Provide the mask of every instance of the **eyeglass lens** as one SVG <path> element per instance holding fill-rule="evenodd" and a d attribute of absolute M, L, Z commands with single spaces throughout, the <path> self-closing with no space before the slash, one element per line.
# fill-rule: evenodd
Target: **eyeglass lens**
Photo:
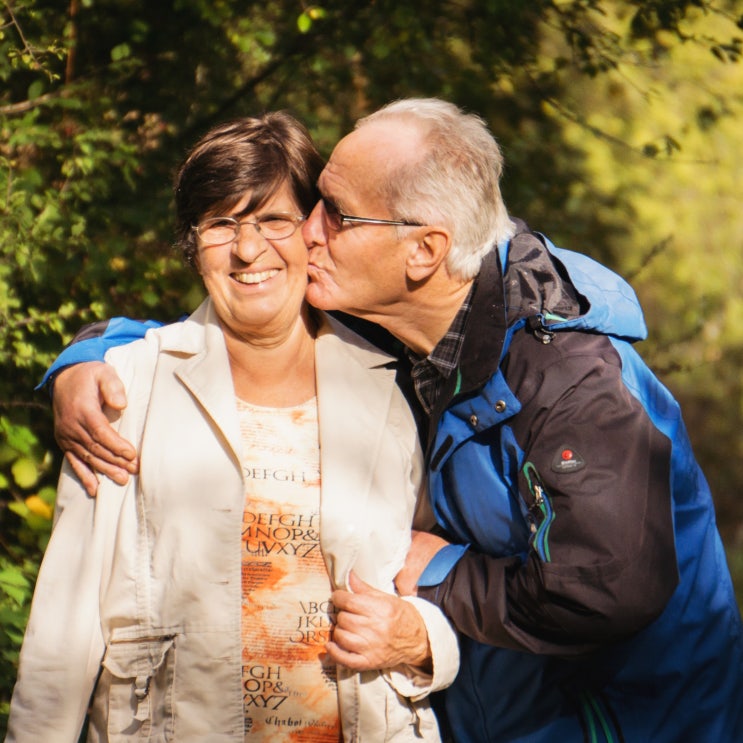
<path fill-rule="evenodd" d="M 343 225 L 343 218 L 341 213 L 337 206 L 331 201 L 326 198 L 322 198 L 323 206 L 326 216 L 327 222 L 330 228 L 335 231 L 340 231 Z"/>
<path fill-rule="evenodd" d="M 288 215 L 274 214 L 260 217 L 254 221 L 245 220 L 239 221 L 231 217 L 218 217 L 205 220 L 196 226 L 196 232 L 205 244 L 212 245 L 220 245 L 232 242 L 238 238 L 241 226 L 250 225 L 255 228 L 258 233 L 269 239 L 279 239 L 288 237 L 294 233 L 302 219 Z"/>

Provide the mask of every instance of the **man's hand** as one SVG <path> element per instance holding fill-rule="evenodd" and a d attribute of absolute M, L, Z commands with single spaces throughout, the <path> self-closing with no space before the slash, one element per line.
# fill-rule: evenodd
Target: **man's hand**
<path fill-rule="evenodd" d="M 126 405 L 125 389 L 113 368 L 102 362 L 84 362 L 64 369 L 54 378 L 53 405 L 55 424 L 55 437 L 75 473 L 89 494 L 95 496 L 98 485 L 97 471 L 120 484 L 126 484 L 130 473 L 136 473 L 138 466 L 136 451 L 133 446 L 114 431 L 103 411 L 104 405 L 116 410 L 122 410 Z"/>
<path fill-rule="evenodd" d="M 430 561 L 439 550 L 450 543 L 445 540 L 427 532 L 412 530 L 412 542 L 406 558 L 405 564 L 395 578 L 395 584 L 400 596 L 410 595 L 417 596 L 417 584 L 421 575 Z"/>
<path fill-rule="evenodd" d="M 424 668 L 430 661 L 431 655 L 426 628 L 421 616 L 412 605 L 398 597 L 378 590 L 360 580 L 352 571 L 348 580 L 352 590 L 335 590 L 332 595 L 332 602 L 338 612 L 332 640 L 325 646 L 329 655 L 334 661 L 355 671 L 379 670 L 403 664 Z"/>

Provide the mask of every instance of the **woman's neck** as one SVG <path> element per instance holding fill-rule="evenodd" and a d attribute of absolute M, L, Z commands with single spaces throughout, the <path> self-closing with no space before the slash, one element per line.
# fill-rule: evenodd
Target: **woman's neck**
<path fill-rule="evenodd" d="M 236 396 L 253 404 L 270 407 L 290 407 L 307 401 L 316 394 L 314 360 L 314 343 L 316 332 L 316 322 L 309 312 L 304 311 L 295 324 L 285 332 L 271 337 L 249 338 L 225 334 L 227 348 Z"/>

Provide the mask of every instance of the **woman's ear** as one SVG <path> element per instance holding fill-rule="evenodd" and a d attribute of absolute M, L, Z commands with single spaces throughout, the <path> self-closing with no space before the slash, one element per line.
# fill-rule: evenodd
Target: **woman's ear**
<path fill-rule="evenodd" d="M 433 225 L 426 225 L 424 234 L 418 233 L 415 237 L 411 235 L 411 246 L 407 255 L 406 268 L 408 279 L 416 283 L 424 281 L 434 274 L 445 261 L 448 255 L 451 245 L 451 237 L 449 232 L 445 227 Z"/>

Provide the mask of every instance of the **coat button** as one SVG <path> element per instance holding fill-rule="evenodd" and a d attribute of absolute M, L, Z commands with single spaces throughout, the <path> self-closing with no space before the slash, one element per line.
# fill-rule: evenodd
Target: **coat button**
<path fill-rule="evenodd" d="M 494 407 L 496 412 L 501 413 L 505 411 L 506 409 L 506 402 L 503 400 L 499 400 L 495 403 Z"/>
<path fill-rule="evenodd" d="M 478 423 L 478 419 L 477 415 L 473 414 L 472 414 L 469 419 L 471 426 L 476 427 Z"/>

